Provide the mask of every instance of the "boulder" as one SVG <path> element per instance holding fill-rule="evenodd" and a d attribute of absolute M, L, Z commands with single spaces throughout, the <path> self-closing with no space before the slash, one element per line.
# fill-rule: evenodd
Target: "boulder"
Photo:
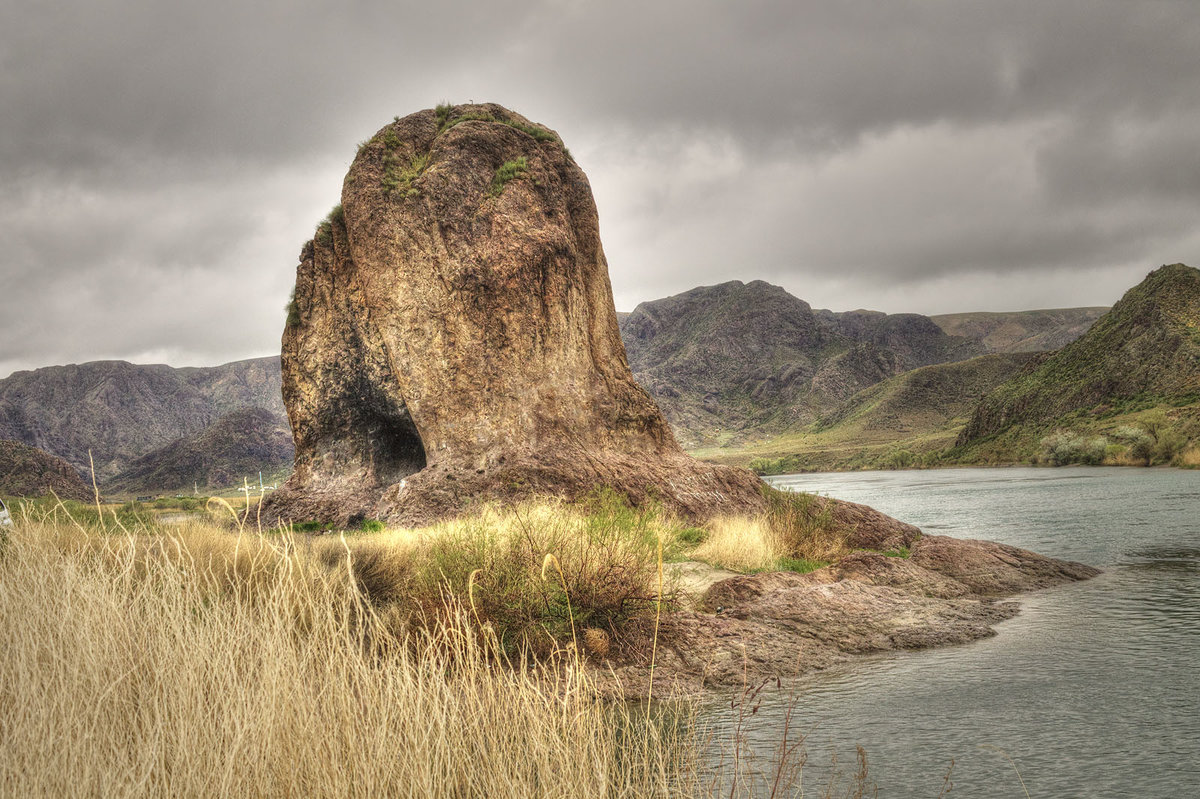
<path fill-rule="evenodd" d="M 591 186 L 556 134 L 496 104 L 445 106 L 398 118 L 362 144 L 343 183 L 342 200 L 302 250 L 293 302 L 282 342 L 283 394 L 295 439 L 295 474 L 263 507 L 267 519 L 348 522 L 367 516 L 414 525 L 460 512 L 483 499 L 513 500 L 544 493 L 575 498 L 605 485 L 639 503 L 652 499 L 690 519 L 763 509 L 761 482 L 749 471 L 699 462 L 683 453 L 651 397 L 633 380 L 619 333 Z"/>

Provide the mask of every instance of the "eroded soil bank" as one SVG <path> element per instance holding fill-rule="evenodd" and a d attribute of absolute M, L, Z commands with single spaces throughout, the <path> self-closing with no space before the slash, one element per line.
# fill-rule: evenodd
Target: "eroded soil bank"
<path fill-rule="evenodd" d="M 694 693 L 706 688 L 752 684 L 764 678 L 795 676 L 861 655 L 962 643 L 994 635 L 993 625 L 1018 613 L 1018 603 L 1007 599 L 1022 592 L 1043 589 L 1093 577 L 1100 571 L 1084 564 L 1050 558 L 1020 548 L 992 542 L 926 535 L 912 542 L 909 558 L 887 556 L 878 552 L 860 551 L 811 573 L 775 572 L 719 578 L 692 564 L 683 566 L 683 583 L 700 589 L 692 595 L 693 607 L 662 615 L 654 647 L 654 619 L 642 620 L 624 632 L 620 645 L 597 663 L 597 680 L 607 693 L 642 699 L 650 693 L 651 660 L 653 656 L 653 694 L 660 696 L 673 692 Z"/>

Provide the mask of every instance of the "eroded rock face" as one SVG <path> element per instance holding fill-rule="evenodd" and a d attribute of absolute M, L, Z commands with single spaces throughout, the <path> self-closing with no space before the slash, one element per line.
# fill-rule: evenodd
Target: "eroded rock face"
<path fill-rule="evenodd" d="M 296 443 L 296 473 L 264 508 L 270 518 L 346 522 L 366 515 L 411 524 L 449 515 L 482 498 L 512 499 L 538 493 L 579 495 L 606 484 L 640 502 L 652 496 L 689 517 L 760 509 L 763 502 L 757 478 L 747 471 L 700 463 L 683 454 L 653 401 L 632 378 L 619 333 L 590 184 L 555 134 L 498 105 L 430 109 L 394 121 L 362 146 L 344 182 L 341 204 L 302 251 L 292 312 L 282 340 L 283 392 Z"/>

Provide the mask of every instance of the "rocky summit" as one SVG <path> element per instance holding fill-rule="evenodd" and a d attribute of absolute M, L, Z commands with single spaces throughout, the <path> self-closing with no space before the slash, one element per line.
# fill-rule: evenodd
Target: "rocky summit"
<path fill-rule="evenodd" d="M 414 524 L 457 513 L 473 502 L 548 494 L 576 497 L 605 485 L 639 503 L 652 497 L 689 518 L 760 509 L 763 503 L 759 481 L 747 471 L 698 462 L 683 453 L 653 400 L 633 379 L 621 340 L 590 185 L 556 133 L 496 104 L 445 106 L 398 118 L 362 144 L 344 181 L 341 201 L 302 250 L 294 297 L 282 343 L 283 391 L 296 445 L 295 474 L 265 505 L 264 513 L 274 519 L 349 521 L 366 516 Z"/>

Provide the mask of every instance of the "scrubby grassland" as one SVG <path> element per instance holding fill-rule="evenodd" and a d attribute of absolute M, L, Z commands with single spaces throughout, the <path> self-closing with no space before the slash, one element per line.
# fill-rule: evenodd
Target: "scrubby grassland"
<path fill-rule="evenodd" d="M 252 514 L 239 527 L 200 521 L 168 529 L 126 517 L 24 504 L 0 548 L 0 796 L 230 796 L 611 797 L 743 795 L 798 789 L 803 754 L 794 737 L 773 760 L 756 760 L 745 750 L 739 729 L 717 739 L 696 722 L 694 707 L 684 701 L 636 705 L 598 699 L 583 653 L 607 644 L 599 630 L 618 631 L 622 618 L 666 610 L 658 553 L 685 555 L 693 540 L 710 534 L 600 499 L 597 507 L 528 506 L 417 531 L 313 537 L 254 529 Z M 864 795 L 866 773 L 828 776 L 815 795 Z M 818 504 L 777 504 L 758 528 L 768 531 Z M 797 547 L 820 531 L 812 525 L 779 545 Z"/>

